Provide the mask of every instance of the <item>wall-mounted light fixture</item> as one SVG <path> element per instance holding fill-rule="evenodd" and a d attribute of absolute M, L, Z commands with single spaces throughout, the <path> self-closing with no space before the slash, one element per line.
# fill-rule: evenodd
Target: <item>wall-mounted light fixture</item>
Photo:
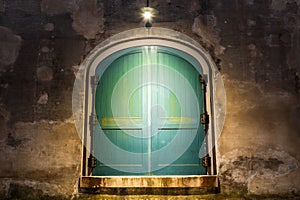
<path fill-rule="evenodd" d="M 142 12 L 142 16 L 145 23 L 145 27 L 148 28 L 152 27 L 152 21 L 155 16 L 157 13 L 157 12 L 153 7 L 152 9 L 149 5 L 149 0 L 147 0 L 147 6 L 142 8 L 141 10 Z"/>

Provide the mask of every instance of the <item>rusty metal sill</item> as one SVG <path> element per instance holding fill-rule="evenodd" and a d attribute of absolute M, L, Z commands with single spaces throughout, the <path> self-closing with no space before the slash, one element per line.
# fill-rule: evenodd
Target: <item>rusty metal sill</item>
<path fill-rule="evenodd" d="M 121 192 L 123 194 L 128 194 L 132 193 L 136 194 L 165 193 L 169 194 L 171 193 L 182 194 L 186 193 L 191 194 L 199 193 L 203 194 L 208 193 L 216 193 L 219 187 L 218 176 L 214 175 L 198 175 L 196 176 L 84 176 L 80 177 L 80 183 L 79 187 L 81 192 L 94 193 L 108 193 L 117 194 Z"/>

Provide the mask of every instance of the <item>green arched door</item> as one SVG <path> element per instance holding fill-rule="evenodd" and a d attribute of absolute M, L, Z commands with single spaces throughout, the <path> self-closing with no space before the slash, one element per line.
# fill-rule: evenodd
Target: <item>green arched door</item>
<path fill-rule="evenodd" d="M 97 164 L 92 173 L 96 176 L 105 175 L 196 175 L 205 174 L 205 169 L 201 164 L 201 159 L 197 156 L 204 139 L 203 127 L 198 121 L 203 108 L 203 98 L 200 84 L 198 80 L 199 73 L 189 62 L 173 53 L 169 48 L 154 46 L 138 47 L 124 54 L 113 61 L 102 74 L 97 86 L 95 96 L 95 108 L 99 126 L 95 127 L 93 139 L 93 153 L 97 159 Z"/>

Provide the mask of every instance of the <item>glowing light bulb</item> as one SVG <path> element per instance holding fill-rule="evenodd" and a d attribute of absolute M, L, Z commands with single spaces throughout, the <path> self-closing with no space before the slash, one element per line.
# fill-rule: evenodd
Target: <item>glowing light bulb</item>
<path fill-rule="evenodd" d="M 149 11 L 145 11 L 143 14 L 145 20 L 150 20 L 152 17 L 152 13 Z"/>

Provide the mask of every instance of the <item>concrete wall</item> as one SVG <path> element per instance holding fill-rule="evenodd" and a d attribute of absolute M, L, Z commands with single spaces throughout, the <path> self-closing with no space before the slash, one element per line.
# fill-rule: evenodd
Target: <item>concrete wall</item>
<path fill-rule="evenodd" d="M 297 54 L 300 50 L 300 0 L 268 0 L 264 1 L 250 0 L 239 1 L 223 0 L 152 0 L 149 4 L 160 12 L 152 25 L 177 30 L 193 38 L 205 47 L 212 55 L 222 74 L 227 94 L 227 111 L 225 125 L 218 143 L 218 155 L 221 192 L 235 194 L 300 194 L 300 170 L 299 166 L 300 156 L 298 152 L 300 144 L 300 58 Z M 93 47 L 110 36 L 122 31 L 143 26 L 138 10 L 145 5 L 147 1 L 137 0 L 124 1 L 118 0 L 0 0 L 0 156 L 0 196 L 21 197 L 25 195 L 60 195 L 69 196 L 77 193 L 77 183 L 80 172 L 80 163 L 81 143 L 74 126 L 72 115 L 71 101 L 73 84 L 78 66 Z"/>

